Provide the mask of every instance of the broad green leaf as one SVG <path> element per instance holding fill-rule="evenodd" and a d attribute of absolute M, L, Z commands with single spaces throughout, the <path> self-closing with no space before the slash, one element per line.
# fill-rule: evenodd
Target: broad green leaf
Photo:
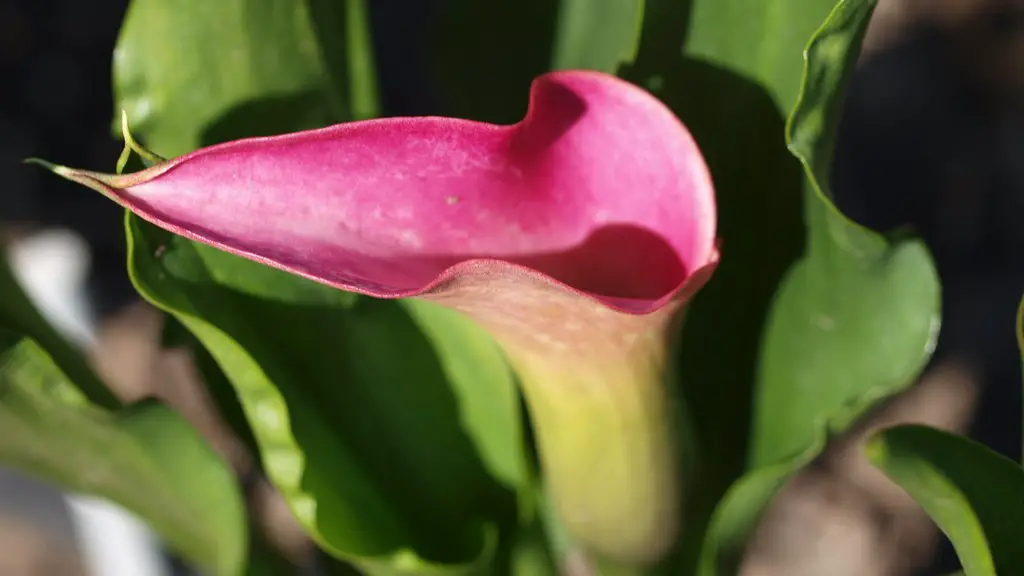
<path fill-rule="evenodd" d="M 113 61 L 117 105 L 127 112 L 134 126 L 161 155 L 179 155 L 224 139 L 241 129 L 248 135 L 269 135 L 314 127 L 375 114 L 372 62 L 362 0 L 132 0 L 123 25 Z"/>
<path fill-rule="evenodd" d="M 190 425 L 171 408 L 149 401 L 113 412 L 90 403 L 35 342 L 26 338 L 16 342 L 10 339 L 0 352 L 0 461 L 59 484 L 64 489 L 101 496 L 117 503 L 143 518 L 174 548 L 211 575 L 228 576 L 241 575 L 246 567 L 247 535 L 245 507 L 232 472 Z"/>
<path fill-rule="evenodd" d="M 531 502 L 528 493 L 528 461 L 519 414 L 520 400 L 512 372 L 498 346 L 481 328 L 461 314 L 425 301 L 408 300 L 401 303 L 432 344 L 450 385 L 464 407 L 463 422 L 489 473 L 504 485 L 516 489 L 519 493 L 524 515 L 530 515 Z"/>
<path fill-rule="evenodd" d="M 651 0 L 645 6 L 644 35 L 636 62 L 623 75 L 650 89 L 671 107 L 693 132 L 712 170 L 719 201 L 723 261 L 715 277 L 692 304 L 682 336 L 681 374 L 703 456 L 690 526 L 703 526 L 727 487 L 746 467 L 749 474 L 731 487 L 714 513 L 701 552 L 700 574 L 730 574 L 762 509 L 790 474 L 822 449 L 827 428 L 840 429 L 875 400 L 909 385 L 926 358 L 935 334 L 939 287 L 927 253 L 919 242 L 890 243 L 844 218 L 830 201 L 827 177 L 844 84 L 851 71 L 874 2 L 861 0 L 770 0 L 753 5 L 743 0 L 695 0 L 691 3 Z M 744 427 L 753 396 L 753 430 Z M 787 129 L 783 122 L 782 110 L 794 109 Z M 688 550 L 685 570 L 690 571 L 695 551 Z"/>
<path fill-rule="evenodd" d="M 130 218 L 131 270 L 138 290 L 157 306 L 171 313 L 200 340 L 234 388 L 261 453 L 266 472 L 287 497 L 293 511 L 322 547 L 374 574 L 470 573 L 485 568 L 494 545 L 494 533 L 483 525 L 515 515 L 512 493 L 525 476 L 518 401 L 504 359 L 490 341 L 480 342 L 474 327 L 428 309 L 356 297 L 191 243 Z M 204 144 L 248 136 L 285 132 L 371 115 L 375 108 L 363 2 L 240 0 L 221 2 L 135 0 L 119 42 L 115 77 L 120 101 L 149 147 L 163 155 L 178 155 Z M 207 365 L 206 376 L 216 378 L 218 371 Z M 177 70 L 157 70 L 156 61 Z"/>
<path fill-rule="evenodd" d="M 883 430 L 871 439 L 866 450 L 870 460 L 917 501 L 951 541 L 962 563 L 965 576 L 1000 576 L 1024 573 L 1024 530 L 1024 469 L 1018 464 L 967 438 L 922 425 L 903 425 Z"/>
<path fill-rule="evenodd" d="M 803 81 L 786 129 L 790 150 L 802 163 L 809 184 L 805 196 L 805 216 L 808 228 L 807 248 L 801 261 L 787 273 L 771 310 L 761 353 L 749 465 L 752 475 L 744 482 L 761 485 L 760 495 L 773 494 L 784 480 L 823 448 L 827 433 L 841 431 L 873 403 L 910 385 L 931 352 L 938 328 L 939 283 L 925 246 L 918 240 L 887 240 L 845 218 L 831 202 L 828 181 L 832 152 L 846 83 L 851 75 L 873 6 L 868 0 L 844 0 L 838 4 L 808 44 Z M 741 540 L 754 527 L 752 522 L 714 524 L 702 566 L 712 574 L 716 558 L 739 556 Z M 753 521 L 769 499 L 727 499 L 716 513 L 725 519 L 745 508 L 740 518 Z"/>
<path fill-rule="evenodd" d="M 837 430 L 844 428 L 872 403 L 911 384 L 931 353 L 937 334 L 940 296 L 938 279 L 925 245 L 920 240 L 898 239 L 889 240 L 846 219 L 831 202 L 828 184 L 833 148 L 845 86 L 854 67 L 873 4 L 865 0 L 843 0 L 809 44 L 804 78 L 799 99 L 790 117 L 786 132 L 791 152 L 803 163 L 809 182 L 806 215 L 809 231 L 807 252 L 780 289 L 766 336 L 751 461 L 754 466 L 778 463 L 811 447 L 823 434 L 822 423 Z"/>
<path fill-rule="evenodd" d="M 153 303 L 171 313 L 201 340 L 234 386 L 260 448 L 265 471 L 289 501 L 292 510 L 321 546 L 338 556 L 352 560 L 372 574 L 412 574 L 445 573 L 443 564 L 453 564 L 452 573 L 472 573 L 494 544 L 482 523 L 515 513 L 510 498 L 487 474 L 467 431 L 480 406 L 461 405 L 448 378 L 452 370 L 470 370 L 468 377 L 485 379 L 488 371 L 442 364 L 422 330 L 399 303 L 353 296 L 193 243 L 130 217 L 130 270 L 138 290 Z M 496 396 L 509 398 L 502 380 L 478 382 Z M 501 374 L 504 364 L 497 364 L 492 373 Z"/>
<path fill-rule="evenodd" d="M 621 65 L 634 61 L 639 42 L 643 12 L 643 0 L 561 0 L 559 8 L 553 58 L 551 68 L 556 70 L 563 69 L 587 69 L 615 73 Z"/>

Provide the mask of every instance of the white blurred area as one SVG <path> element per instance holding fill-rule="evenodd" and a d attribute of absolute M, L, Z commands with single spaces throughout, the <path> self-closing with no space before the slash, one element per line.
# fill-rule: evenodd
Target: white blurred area
<path fill-rule="evenodd" d="M 45 317 L 70 341 L 84 348 L 95 341 L 95 322 L 89 306 L 85 288 L 85 281 L 90 261 L 88 246 L 76 233 L 61 229 L 48 229 L 31 234 L 10 243 L 7 255 L 12 268 L 25 291 Z M 74 536 L 88 576 L 171 576 L 170 568 L 160 551 L 158 539 L 142 522 L 121 508 L 107 501 L 84 495 L 70 494 L 64 496 Z M 38 526 L 51 527 L 64 521 L 62 511 L 46 499 L 51 493 L 44 488 L 32 486 L 29 480 L 3 482 L 6 471 L 0 469 L 0 486 L 8 486 L 10 490 L 0 489 L 0 511 L 7 507 L 8 500 L 15 501 L 20 514 L 42 516 L 28 519 Z"/>

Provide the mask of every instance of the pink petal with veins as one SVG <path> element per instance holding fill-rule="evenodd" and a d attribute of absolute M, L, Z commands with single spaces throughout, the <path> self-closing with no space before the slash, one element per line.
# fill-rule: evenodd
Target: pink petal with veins
<path fill-rule="evenodd" d="M 593 72 L 568 71 L 546 74 L 533 82 L 526 119 L 509 127 L 440 117 L 379 119 L 266 138 L 245 139 L 205 148 L 131 175 L 111 176 L 60 168 L 60 174 L 97 189 L 144 218 L 180 235 L 343 289 L 379 297 L 431 296 L 463 277 L 526 284 L 535 289 L 537 283 L 633 315 L 656 311 L 678 295 L 693 273 L 716 263 L 714 190 L 702 156 L 687 130 L 661 102 L 640 88 L 612 76 Z"/>

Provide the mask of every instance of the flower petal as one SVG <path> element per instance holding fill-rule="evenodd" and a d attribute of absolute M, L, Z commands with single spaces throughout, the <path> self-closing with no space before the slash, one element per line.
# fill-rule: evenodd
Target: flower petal
<path fill-rule="evenodd" d="M 343 289 L 380 297 L 403 297 L 435 292 L 465 273 L 540 277 L 555 286 L 563 284 L 614 309 L 636 314 L 653 311 L 672 299 L 695 271 L 716 261 L 714 191 L 704 160 L 687 130 L 656 98 L 632 84 L 602 73 L 571 71 L 546 74 L 533 83 L 526 119 L 510 127 L 439 117 L 380 119 L 279 136 L 241 140 L 203 149 L 131 175 L 115 176 L 58 168 L 60 174 L 100 190 L 139 215 L 176 233 Z"/>

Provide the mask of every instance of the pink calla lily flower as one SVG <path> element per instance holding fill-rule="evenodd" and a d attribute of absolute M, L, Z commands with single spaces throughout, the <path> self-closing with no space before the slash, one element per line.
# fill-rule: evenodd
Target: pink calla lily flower
<path fill-rule="evenodd" d="M 460 310 L 479 322 L 502 344 L 521 379 L 535 425 L 549 489 L 569 533 L 597 555 L 625 562 L 652 562 L 662 555 L 675 538 L 681 494 L 677 432 L 665 385 L 666 343 L 684 306 L 709 278 L 717 262 L 715 192 L 703 158 L 688 131 L 660 101 L 641 89 L 615 77 L 593 72 L 568 71 L 546 74 L 533 82 L 526 119 L 510 127 L 439 117 L 379 119 L 272 137 L 241 140 L 209 147 L 129 175 L 107 175 L 52 166 L 56 173 L 95 189 L 145 219 L 177 234 L 341 289 L 383 298 L 418 297 Z"/>

